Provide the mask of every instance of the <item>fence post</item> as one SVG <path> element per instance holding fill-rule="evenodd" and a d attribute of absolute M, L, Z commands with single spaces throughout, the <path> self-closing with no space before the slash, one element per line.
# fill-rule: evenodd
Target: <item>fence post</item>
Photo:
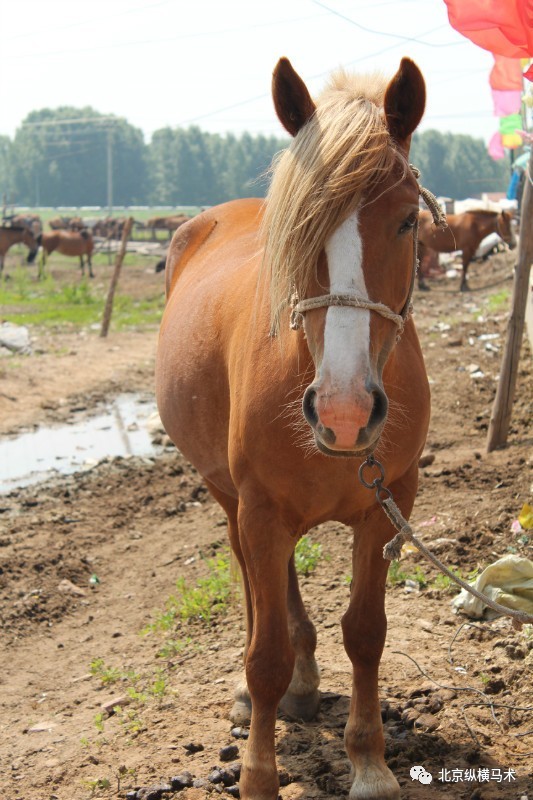
<path fill-rule="evenodd" d="M 114 295 L 127 247 L 127 244 L 134 220 L 131 216 L 126 222 L 124 226 L 120 247 L 116 254 L 114 270 L 109 287 L 106 303 L 103 316 L 100 337 L 105 338 L 107 335 L 113 308 Z"/>
<path fill-rule="evenodd" d="M 533 147 L 526 170 L 522 200 L 518 258 L 513 281 L 512 308 L 496 394 L 492 410 L 487 439 L 487 452 L 506 445 L 515 390 L 529 288 L 529 279 L 530 269 L 533 258 Z"/>

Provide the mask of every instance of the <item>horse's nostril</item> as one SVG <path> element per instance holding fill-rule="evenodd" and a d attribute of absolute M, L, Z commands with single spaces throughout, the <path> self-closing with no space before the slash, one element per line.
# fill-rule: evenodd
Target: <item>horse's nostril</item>
<path fill-rule="evenodd" d="M 376 426 L 383 422 L 388 412 L 388 400 L 384 392 L 380 388 L 376 388 L 372 391 L 373 399 L 373 406 L 369 422 L 369 427 Z"/>
<path fill-rule="evenodd" d="M 315 406 L 316 396 L 316 392 L 312 386 L 309 386 L 305 391 L 302 403 L 304 417 L 311 426 L 314 427 L 318 424 L 318 415 Z"/>

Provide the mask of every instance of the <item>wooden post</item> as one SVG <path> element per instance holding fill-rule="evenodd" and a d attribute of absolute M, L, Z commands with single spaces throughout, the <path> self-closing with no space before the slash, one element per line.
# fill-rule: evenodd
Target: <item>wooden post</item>
<path fill-rule="evenodd" d="M 126 251 L 127 244 L 134 220 L 131 216 L 126 222 L 124 226 L 120 247 L 116 255 L 114 269 L 109 288 L 105 306 L 100 335 L 103 339 L 107 336 L 113 307 L 114 296 L 121 268 Z"/>
<path fill-rule="evenodd" d="M 512 409 L 524 327 L 525 314 L 529 289 L 529 279 L 530 269 L 533 259 L 533 147 L 526 170 L 522 199 L 518 259 L 514 275 L 512 299 L 512 308 L 497 389 L 490 420 L 487 441 L 487 453 L 506 444 Z"/>

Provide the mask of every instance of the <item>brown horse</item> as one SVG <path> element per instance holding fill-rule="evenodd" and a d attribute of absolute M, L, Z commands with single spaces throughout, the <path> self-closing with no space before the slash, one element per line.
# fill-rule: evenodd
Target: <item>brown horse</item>
<path fill-rule="evenodd" d="M 81 231 L 70 231 L 58 230 L 51 233 L 42 233 L 37 239 L 42 248 L 42 255 L 41 262 L 39 266 L 39 279 L 44 275 L 44 269 L 48 255 L 56 250 L 60 253 L 67 256 L 79 256 L 82 276 L 85 274 L 85 269 L 84 256 L 86 256 L 90 277 L 94 277 L 91 260 L 94 245 L 92 233 L 89 230 L 85 229 Z"/>
<path fill-rule="evenodd" d="M 439 229 L 434 227 L 431 211 L 421 211 L 419 219 L 419 241 L 422 246 L 420 256 L 424 257 L 424 246 L 440 253 L 447 253 L 457 251 L 462 251 L 462 275 L 460 287 L 461 291 L 468 291 L 467 270 L 482 240 L 491 233 L 498 233 L 511 250 L 517 245 L 512 225 L 512 216 L 509 212 L 503 211 L 499 212 L 486 210 L 470 210 L 460 214 L 451 214 L 447 216 L 447 229 Z"/>
<path fill-rule="evenodd" d="M 31 263 L 34 259 L 38 250 L 38 244 L 37 239 L 32 231 L 26 225 L 2 225 L 0 228 L 0 275 L 3 270 L 5 256 L 10 247 L 17 243 L 24 243 L 29 249 L 29 253 L 26 262 Z"/>
<path fill-rule="evenodd" d="M 422 75 L 414 63 L 406 58 L 389 84 L 378 74 L 358 78 L 339 71 L 315 102 L 287 59 L 280 59 L 273 76 L 273 99 L 279 118 L 294 140 L 275 165 L 268 198 L 234 201 L 208 210 L 180 228 L 171 242 L 166 269 L 167 303 L 161 326 L 156 371 L 157 398 L 163 425 L 179 449 L 196 467 L 227 514 L 230 541 L 243 573 L 247 622 L 244 680 L 237 690 L 231 719 L 242 722 L 251 716 L 251 728 L 239 787 L 243 800 L 277 800 L 279 783 L 275 759 L 275 724 L 278 707 L 295 718 L 311 719 L 319 705 L 319 671 L 315 659 L 316 633 L 299 593 L 294 557 L 295 542 L 311 528 L 327 520 L 338 520 L 354 529 L 353 578 L 349 606 L 342 620 L 345 647 L 353 666 L 353 694 L 344 740 L 354 770 L 350 799 L 391 800 L 399 797 L 399 785 L 386 765 L 378 689 L 378 669 L 386 634 L 384 601 L 388 564 L 383 557 L 383 546 L 395 533 L 373 493 L 357 481 L 357 471 L 367 455 L 375 452 L 385 467 L 387 483 L 404 515 L 409 516 L 417 492 L 419 458 L 427 433 L 430 401 L 422 354 L 409 309 L 415 273 L 419 187 L 408 161 L 410 139 L 423 114 L 426 93 Z"/>

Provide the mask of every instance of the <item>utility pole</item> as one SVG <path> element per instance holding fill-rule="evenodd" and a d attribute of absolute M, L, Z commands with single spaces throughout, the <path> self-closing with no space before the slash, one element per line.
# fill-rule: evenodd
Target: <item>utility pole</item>
<path fill-rule="evenodd" d="M 107 195 L 108 215 L 111 216 L 113 207 L 113 181 L 112 142 L 112 129 L 110 126 L 107 131 Z"/>
<path fill-rule="evenodd" d="M 107 130 L 107 193 L 108 217 L 111 219 L 113 207 L 113 178 L 112 171 L 113 173 L 112 152 L 112 127 L 110 126 Z M 111 264 L 111 243 L 108 237 L 108 264 Z"/>

